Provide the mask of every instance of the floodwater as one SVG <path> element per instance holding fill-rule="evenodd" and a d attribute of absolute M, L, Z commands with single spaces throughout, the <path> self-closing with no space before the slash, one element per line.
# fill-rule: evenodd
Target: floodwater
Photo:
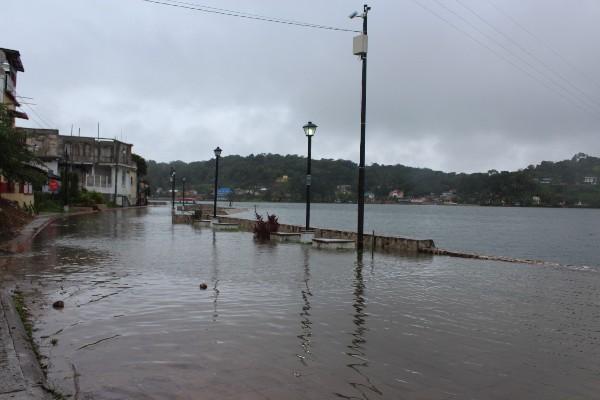
<path fill-rule="evenodd" d="M 600 270 L 595 267 L 558 267 L 525 265 L 436 257 L 402 257 L 377 253 L 358 262 L 355 253 L 318 250 L 296 244 L 259 244 L 246 232 L 221 232 L 171 224 L 168 207 L 110 212 L 64 220 L 50 227 L 35 240 L 32 253 L 16 257 L 0 273 L 4 282 L 16 282 L 27 295 L 36 323 L 35 336 L 47 358 L 50 383 L 63 392 L 84 399 L 590 399 L 598 398 L 600 387 Z M 54 300 L 64 300 L 65 310 L 54 310 L 51 305 Z M 209 285 L 206 291 L 197 287 L 202 281 Z"/>
<path fill-rule="evenodd" d="M 365 209 L 365 232 L 374 231 L 378 234 L 400 236 L 411 238 L 433 239 L 437 247 L 450 250 L 482 253 L 488 255 L 535 259 L 570 265 L 589 265 L 600 266 L 600 209 L 572 209 L 505 207 L 453 206 L 386 204 L 366 204 Z M 310 205 L 312 226 L 356 231 L 356 204 L 317 204 Z M 305 225 L 305 205 L 298 203 L 255 203 L 260 214 L 275 213 L 282 223 Z M 239 215 L 245 218 L 254 219 L 254 203 L 234 203 L 235 206 L 248 208 L 246 212 Z"/>

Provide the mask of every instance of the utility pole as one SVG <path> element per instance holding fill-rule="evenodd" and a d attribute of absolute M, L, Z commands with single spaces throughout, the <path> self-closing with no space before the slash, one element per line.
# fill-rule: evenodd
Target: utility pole
<path fill-rule="evenodd" d="M 354 54 L 359 55 L 362 61 L 362 86 L 361 109 L 361 127 L 360 150 L 359 175 L 358 182 L 358 210 L 357 233 L 357 252 L 362 253 L 364 245 L 364 209 L 365 187 L 365 143 L 366 121 L 366 100 L 367 78 L 367 49 L 368 41 L 367 26 L 368 12 L 372 9 L 365 3 L 362 16 L 363 20 L 363 33 L 354 38 Z M 359 15 L 357 14 L 352 14 L 351 19 Z"/>
<path fill-rule="evenodd" d="M 116 207 L 117 199 L 117 186 L 118 168 L 119 146 L 116 140 L 114 142 L 114 146 L 115 154 L 114 152 L 115 160 L 115 180 L 114 193 L 114 197 L 113 201 Z"/>

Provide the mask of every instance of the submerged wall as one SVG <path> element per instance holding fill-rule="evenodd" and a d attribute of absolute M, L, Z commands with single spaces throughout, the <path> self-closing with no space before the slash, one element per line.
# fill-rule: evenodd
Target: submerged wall
<path fill-rule="evenodd" d="M 375 235 L 375 250 L 411 252 L 425 252 L 429 249 L 435 249 L 434 241 L 429 239 L 414 239 L 390 236 Z M 357 234 L 354 232 L 341 230 L 320 228 L 314 228 L 315 232 L 315 237 L 326 238 L 334 238 L 356 240 Z M 240 229 L 252 232 L 256 221 L 219 215 L 219 221 L 235 223 L 240 224 Z M 299 232 L 305 228 L 303 226 L 284 224 L 279 224 L 279 232 Z M 371 248 L 373 240 L 373 234 L 364 234 L 364 242 L 366 247 Z"/>

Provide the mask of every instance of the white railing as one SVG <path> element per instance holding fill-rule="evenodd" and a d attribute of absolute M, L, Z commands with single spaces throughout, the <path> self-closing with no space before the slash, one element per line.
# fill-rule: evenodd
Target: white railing
<path fill-rule="evenodd" d="M 111 180 L 109 176 L 95 175 L 86 175 L 86 187 L 98 187 L 102 188 L 111 187 Z"/>

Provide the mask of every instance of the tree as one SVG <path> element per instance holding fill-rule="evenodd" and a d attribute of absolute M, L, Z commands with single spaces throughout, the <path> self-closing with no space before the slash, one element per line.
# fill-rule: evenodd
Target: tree
<path fill-rule="evenodd" d="M 40 184 L 45 178 L 44 174 L 34 167 L 41 165 L 41 161 L 39 161 L 32 151 L 27 148 L 25 134 L 15 129 L 13 125 L 13 119 L 5 105 L 0 104 L 0 171 L 3 176 L 12 181 L 30 182 L 36 184 Z"/>
<path fill-rule="evenodd" d="M 137 167 L 137 175 L 141 177 L 147 175 L 147 165 L 146 160 L 142 157 L 134 153 L 132 153 L 132 160 L 136 163 Z"/>

